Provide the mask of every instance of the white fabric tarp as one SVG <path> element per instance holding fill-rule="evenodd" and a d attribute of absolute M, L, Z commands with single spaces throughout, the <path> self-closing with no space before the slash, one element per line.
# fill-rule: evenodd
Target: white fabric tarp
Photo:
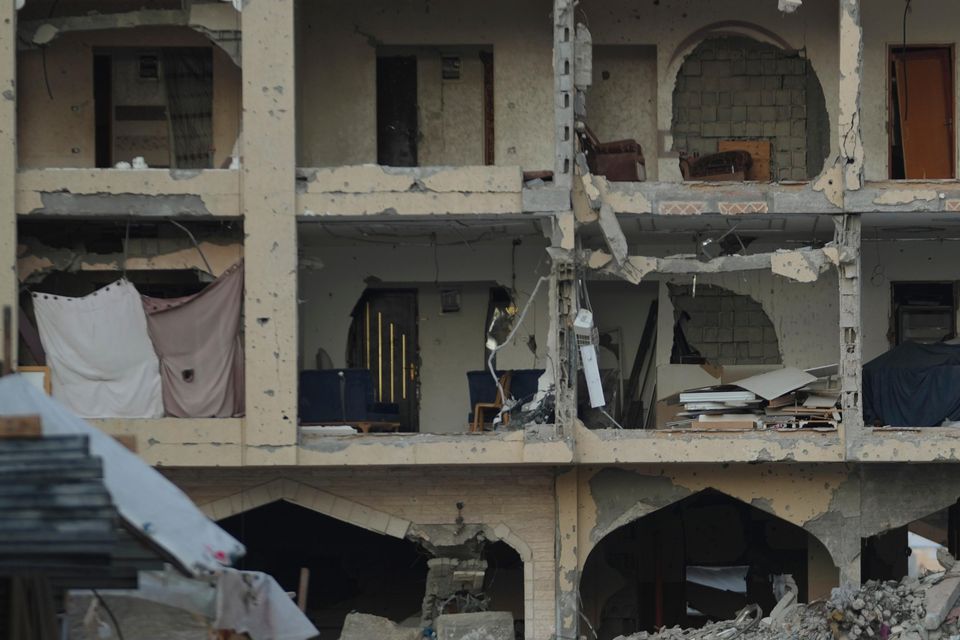
<path fill-rule="evenodd" d="M 182 568 L 196 575 L 211 571 L 217 571 L 230 564 L 245 553 L 243 545 L 214 523 L 176 486 L 113 438 L 88 424 L 39 390 L 21 375 L 0 377 L 0 416 L 40 415 L 44 435 L 86 435 L 89 439 L 91 453 L 103 460 L 104 484 L 111 495 L 121 517 L 135 530 L 150 539 L 180 564 Z"/>
<path fill-rule="evenodd" d="M 248 634 L 253 640 L 306 640 L 318 636 L 319 632 L 274 579 L 270 575 L 259 572 L 227 570 L 219 574 L 217 584 L 216 618 L 213 624 L 215 628 Z"/>
<path fill-rule="evenodd" d="M 75 298 L 34 292 L 33 300 L 38 329 L 51 371 L 51 379 L 54 397 L 73 412 L 83 417 L 97 418 L 108 417 L 149 418 L 163 416 L 162 388 L 158 359 L 148 335 L 146 319 L 139 294 L 129 281 L 120 280 L 87 296 Z"/>

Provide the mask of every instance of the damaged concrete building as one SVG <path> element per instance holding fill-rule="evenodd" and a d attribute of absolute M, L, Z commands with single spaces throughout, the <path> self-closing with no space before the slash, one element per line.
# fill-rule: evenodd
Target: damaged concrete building
<path fill-rule="evenodd" d="M 454 613 L 505 612 L 516 637 L 532 640 L 598 638 L 728 617 L 748 602 L 771 608 L 780 576 L 791 575 L 803 601 L 822 598 L 835 586 L 923 571 L 931 548 L 960 549 L 960 398 L 956 341 L 960 268 L 949 261 L 960 238 L 955 55 L 960 9 L 953 0 L 442 0 L 6 0 L 0 29 L 0 305 L 11 309 L 18 367 L 103 430 L 135 439 L 137 450 L 249 549 L 244 567 L 269 572 L 289 591 L 305 591 L 305 610 L 326 638 L 381 623 L 404 639 Z M 387 619 L 350 620 L 351 611 Z"/>

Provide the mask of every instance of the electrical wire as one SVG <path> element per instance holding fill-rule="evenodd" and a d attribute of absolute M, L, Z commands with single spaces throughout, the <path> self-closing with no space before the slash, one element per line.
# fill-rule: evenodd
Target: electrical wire
<path fill-rule="evenodd" d="M 108 605 L 96 589 L 92 589 L 93 594 L 104 609 L 110 619 L 119 640 L 124 640 L 124 634 L 123 634 L 117 619 Z"/>
<path fill-rule="evenodd" d="M 506 397 L 502 386 L 493 365 L 497 352 L 511 342 L 522 325 L 525 317 L 535 299 L 539 289 L 543 282 L 550 278 L 544 277 L 540 277 L 533 289 L 531 294 L 515 322 L 513 327 L 503 343 L 499 344 L 493 349 L 490 350 L 490 354 L 488 358 L 488 370 L 493 378 L 501 398 L 506 406 Z"/>
<path fill-rule="evenodd" d="M 170 219 L 170 222 L 187 234 L 204 263 L 208 272 L 211 276 L 215 275 L 211 267 L 197 241 L 192 232 L 185 226 L 175 220 Z"/>

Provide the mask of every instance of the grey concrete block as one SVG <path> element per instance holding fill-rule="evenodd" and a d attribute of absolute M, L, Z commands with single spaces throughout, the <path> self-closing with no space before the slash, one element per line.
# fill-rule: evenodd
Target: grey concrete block
<path fill-rule="evenodd" d="M 804 167 L 806 163 L 806 156 L 805 152 L 801 151 L 793 151 L 791 154 L 791 165 L 794 167 Z"/>
<path fill-rule="evenodd" d="M 748 84 L 747 89 L 751 90 L 762 91 L 763 89 L 763 78 L 760 76 L 747 76 L 748 80 Z"/>
<path fill-rule="evenodd" d="M 791 169 L 791 180 L 795 180 L 800 181 L 808 179 L 807 171 L 805 166 L 796 166 Z"/>
<path fill-rule="evenodd" d="M 789 75 L 783 77 L 783 89 L 805 89 L 806 80 L 804 76 L 800 75 Z"/>
<path fill-rule="evenodd" d="M 689 59 L 682 65 L 681 74 L 684 76 L 700 76 L 702 72 L 701 63 L 699 60 L 693 59 Z"/>
<path fill-rule="evenodd" d="M 718 102 L 718 95 L 714 92 L 709 91 L 701 94 L 701 104 L 703 107 L 712 106 L 716 106 Z"/>
<path fill-rule="evenodd" d="M 764 122 L 776 120 L 776 108 L 772 106 L 760 106 L 760 112 L 761 118 Z"/>
<path fill-rule="evenodd" d="M 716 343 L 718 335 L 718 327 L 704 327 L 702 331 L 701 341 L 705 343 Z"/>
<path fill-rule="evenodd" d="M 777 73 L 777 64 L 776 60 L 770 59 L 766 59 L 761 61 L 761 70 L 762 74 L 767 75 L 773 75 Z"/>
<path fill-rule="evenodd" d="M 435 629 L 438 640 L 514 640 L 515 634 L 512 614 L 508 612 L 481 612 L 477 613 L 446 614 L 439 616 L 435 622 Z"/>
<path fill-rule="evenodd" d="M 776 104 L 776 92 L 769 90 L 765 90 L 761 92 L 761 104 L 765 106 L 772 106 Z"/>
<path fill-rule="evenodd" d="M 799 90 L 791 90 L 792 105 L 805 106 L 806 102 L 806 98 L 805 91 Z"/>
<path fill-rule="evenodd" d="M 736 358 L 737 354 L 737 343 L 720 343 L 720 357 L 729 358 Z"/>
<path fill-rule="evenodd" d="M 763 86 L 762 84 L 764 90 L 778 90 L 782 88 L 783 81 L 781 76 L 763 76 Z"/>
<path fill-rule="evenodd" d="M 757 121 L 748 121 L 746 124 L 746 136 L 753 138 L 762 136 L 763 134 L 762 124 Z M 750 120 L 749 115 L 747 120 Z"/>
<path fill-rule="evenodd" d="M 750 327 L 746 326 L 736 326 L 733 330 L 733 338 L 734 342 L 739 343 L 746 343 L 750 341 Z"/>
<path fill-rule="evenodd" d="M 768 137 L 776 137 L 776 122 L 772 121 L 767 121 L 762 123 L 762 135 Z"/>
<path fill-rule="evenodd" d="M 775 92 L 777 93 L 775 95 L 777 105 L 785 106 L 791 104 L 791 90 L 782 89 Z"/>
<path fill-rule="evenodd" d="M 777 344 L 777 337 L 775 329 L 772 326 L 768 327 L 763 327 L 763 342 Z"/>
<path fill-rule="evenodd" d="M 791 111 L 792 107 L 788 106 L 776 106 L 776 120 L 787 120 L 791 119 Z"/>
<path fill-rule="evenodd" d="M 370 640 L 374 638 L 378 640 L 417 640 L 421 635 L 420 629 L 406 629 L 398 626 L 387 618 L 361 613 L 351 613 L 346 616 L 339 640 Z"/>
<path fill-rule="evenodd" d="M 806 137 L 806 120 L 794 120 L 791 124 L 791 135 L 794 137 Z"/>
<path fill-rule="evenodd" d="M 726 327 L 732 328 L 734 324 L 734 313 L 731 311 L 721 311 L 718 320 L 718 324 L 721 328 Z M 726 340 L 732 340 L 732 333 L 731 336 Z"/>
<path fill-rule="evenodd" d="M 792 164 L 791 159 L 791 152 L 787 151 L 780 151 L 776 153 L 776 166 L 789 166 Z"/>
<path fill-rule="evenodd" d="M 718 107 L 717 114 L 717 118 L 718 122 L 726 122 L 728 123 L 732 121 L 732 107 L 726 106 Z"/>
<path fill-rule="evenodd" d="M 758 75 L 762 72 L 761 67 L 761 61 L 758 59 L 747 59 L 746 64 L 746 73 L 749 75 Z"/>
<path fill-rule="evenodd" d="M 745 106 L 739 105 L 741 106 L 735 106 L 731 108 L 731 121 L 735 123 L 745 122 L 747 118 L 747 110 Z"/>
<path fill-rule="evenodd" d="M 749 335 L 749 339 L 752 344 L 763 345 L 763 337 L 762 339 L 763 332 L 761 327 L 750 327 L 748 330 Z M 751 355 L 756 355 L 754 354 L 751 353 Z"/>
<path fill-rule="evenodd" d="M 715 122 L 717 119 L 717 108 L 714 106 L 703 106 L 700 111 L 700 118 L 702 122 Z"/>
<path fill-rule="evenodd" d="M 731 125 L 731 135 L 735 137 L 747 137 L 746 124 L 742 122 L 733 122 Z"/>
<path fill-rule="evenodd" d="M 789 121 L 781 121 L 776 123 L 775 131 L 775 135 L 779 137 L 790 137 L 792 129 L 791 127 L 792 123 Z"/>
<path fill-rule="evenodd" d="M 717 328 L 717 342 L 723 343 L 728 342 L 732 342 L 733 338 L 733 329 L 730 327 L 724 327 L 722 326 Z"/>
<path fill-rule="evenodd" d="M 740 76 L 732 76 L 724 79 L 722 88 L 730 91 L 731 93 L 753 89 L 753 78 L 742 75 Z"/>
<path fill-rule="evenodd" d="M 807 114 L 806 106 L 790 106 L 790 118 L 801 118 L 805 119 Z"/>
<path fill-rule="evenodd" d="M 733 60 L 731 64 L 731 73 L 735 75 L 746 75 L 746 61 L 742 59 L 739 60 Z"/>
<path fill-rule="evenodd" d="M 702 62 L 702 75 L 707 76 L 729 76 L 731 71 L 731 63 L 727 60 L 710 60 Z"/>
<path fill-rule="evenodd" d="M 749 345 L 749 356 L 752 358 L 761 358 L 764 356 L 763 349 L 764 345 L 762 344 L 764 343 L 752 342 Z"/>
<path fill-rule="evenodd" d="M 737 343 L 737 354 L 738 362 L 747 363 L 743 360 L 750 357 L 749 347 L 750 347 L 749 343 L 744 342 L 742 343 Z"/>
<path fill-rule="evenodd" d="M 720 91 L 718 95 L 718 106 L 731 106 L 731 93 L 728 91 Z"/>
<path fill-rule="evenodd" d="M 763 343 L 764 358 L 775 358 L 774 362 L 779 362 L 781 357 L 777 343 Z"/>

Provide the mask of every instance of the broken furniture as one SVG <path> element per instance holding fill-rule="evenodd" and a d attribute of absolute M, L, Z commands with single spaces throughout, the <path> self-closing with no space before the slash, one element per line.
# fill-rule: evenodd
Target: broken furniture
<path fill-rule="evenodd" d="M 367 369 L 332 369 L 328 370 L 305 370 L 300 372 L 299 397 L 299 412 L 302 425 L 350 425 L 365 433 L 373 431 L 399 431 L 401 424 L 399 405 L 392 403 L 378 403 L 374 401 L 374 387 L 371 372 Z"/>
<path fill-rule="evenodd" d="M 745 181 L 752 166 L 752 159 L 749 152 L 740 150 L 715 153 L 703 156 L 692 156 L 682 155 L 680 159 L 680 169 L 684 180 L 713 181 Z"/>
<path fill-rule="evenodd" d="M 492 409 L 499 413 L 503 406 L 503 402 L 493 378 L 488 370 L 467 371 L 470 404 L 473 409 L 468 418 L 471 433 L 483 431 L 483 424 L 490 424 L 483 419 Z M 515 406 L 519 407 L 533 399 L 538 390 L 539 380 L 546 370 L 540 369 L 519 369 L 496 372 L 505 396 L 516 400 Z M 509 423 L 509 412 L 504 414 L 504 424 Z"/>
<path fill-rule="evenodd" d="M 946 421 L 953 422 L 960 421 L 960 346 L 946 343 L 923 344 L 909 342 L 900 345 L 863 365 L 863 407 L 865 424 L 901 427 L 938 427 Z"/>
<path fill-rule="evenodd" d="M 588 166 L 591 172 L 596 175 L 602 175 L 611 181 L 620 182 L 634 182 L 646 180 L 645 162 L 640 144 L 636 140 L 626 139 L 601 143 L 589 127 L 584 124 L 577 130 L 581 143 L 581 147 L 586 157 Z"/>

